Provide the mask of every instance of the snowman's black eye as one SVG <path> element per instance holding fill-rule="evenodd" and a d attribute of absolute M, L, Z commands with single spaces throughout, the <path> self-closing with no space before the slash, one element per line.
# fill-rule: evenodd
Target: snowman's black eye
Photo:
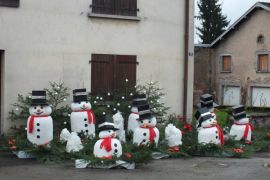
<path fill-rule="evenodd" d="M 110 133 L 111 133 L 111 131 L 107 131 Z"/>
<path fill-rule="evenodd" d="M 143 123 L 143 121 L 140 122 Z"/>
<path fill-rule="evenodd" d="M 43 109 L 43 107 L 40 108 Z"/>
<path fill-rule="evenodd" d="M 150 119 L 148 122 L 149 123 L 151 123 Z"/>
<path fill-rule="evenodd" d="M 37 107 L 34 107 L 35 110 Z"/>

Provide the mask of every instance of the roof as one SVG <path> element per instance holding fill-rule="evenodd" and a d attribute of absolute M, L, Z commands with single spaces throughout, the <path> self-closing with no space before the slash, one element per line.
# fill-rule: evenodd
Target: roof
<path fill-rule="evenodd" d="M 223 33 L 210 44 L 198 44 L 194 46 L 199 47 L 204 47 L 204 48 L 208 47 L 212 47 L 214 46 L 223 39 L 227 35 L 232 31 L 236 28 L 235 27 L 239 25 L 242 21 L 246 19 L 248 15 L 249 15 L 253 12 L 258 9 L 263 9 L 270 12 L 270 3 L 264 2 L 257 2 L 243 15 L 237 20 Z"/>

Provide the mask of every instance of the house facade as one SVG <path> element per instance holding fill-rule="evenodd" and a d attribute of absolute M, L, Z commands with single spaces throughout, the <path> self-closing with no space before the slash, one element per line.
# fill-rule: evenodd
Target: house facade
<path fill-rule="evenodd" d="M 173 113 L 191 115 L 192 111 L 193 81 L 193 24 L 194 2 L 189 0 L 182 1 L 176 0 L 165 1 L 161 0 L 68 0 L 48 0 L 44 1 L 28 0 L 0 0 L 0 41 L 1 63 L 1 132 L 7 132 L 12 123 L 7 120 L 8 113 L 12 108 L 11 104 L 16 102 L 17 93 L 23 94 L 48 87 L 49 81 L 64 82 L 66 86 L 72 89 L 84 87 L 90 92 L 108 91 L 122 87 L 121 82 L 128 78 L 132 85 L 153 81 L 158 81 L 160 86 L 167 95 L 165 101 Z"/>
<path fill-rule="evenodd" d="M 221 105 L 230 106 L 241 104 L 257 107 L 270 107 L 270 68 L 269 64 L 270 58 L 270 3 L 257 3 L 252 7 L 225 32 L 211 44 L 207 45 L 196 45 L 195 66 L 195 88 L 196 92 L 207 91 L 215 95 L 217 100 Z M 202 64 L 208 67 L 201 71 Z M 199 80 L 203 78 L 203 82 Z"/>

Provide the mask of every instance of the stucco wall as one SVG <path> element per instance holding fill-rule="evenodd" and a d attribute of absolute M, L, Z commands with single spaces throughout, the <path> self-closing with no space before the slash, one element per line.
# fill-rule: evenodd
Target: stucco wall
<path fill-rule="evenodd" d="M 250 105 L 250 90 L 252 86 L 270 86 L 270 73 L 257 73 L 257 52 L 270 50 L 270 12 L 263 10 L 258 10 L 249 16 L 248 16 L 240 26 L 236 26 L 234 31 L 230 33 L 228 37 L 227 37 L 218 44 L 218 46 L 213 48 L 213 59 L 214 65 L 213 69 L 215 70 L 212 77 L 216 79 L 215 80 L 213 86 L 218 94 L 219 100 L 220 103 L 222 100 L 222 85 L 233 85 L 241 87 L 241 91 L 242 103 Z M 221 54 L 232 54 L 232 73 L 221 73 Z M 264 35 L 265 39 L 263 44 L 257 44 L 257 38 L 260 33 Z"/>
<path fill-rule="evenodd" d="M 142 83 L 146 81 L 159 81 L 161 88 L 164 88 L 167 95 L 165 101 L 171 108 L 171 112 L 182 114 L 183 96 L 183 83 L 184 41 L 184 1 L 174 0 L 170 0 L 170 3 L 163 0 L 138 0 L 138 7 L 140 10 L 138 14 L 141 18 L 140 22 L 122 20 L 90 18 L 87 15 L 90 10 L 89 7 L 91 0 L 46 0 L 41 1 L 33 0 L 23 0 L 19 8 L 8 8 L 0 7 L 0 49 L 5 50 L 4 67 L 2 70 L 4 74 L 3 79 L 4 83 L 2 105 L 2 124 L 1 129 L 5 131 L 9 129 L 11 123 L 5 120 L 11 108 L 10 104 L 16 101 L 17 93 L 25 94 L 34 89 L 42 89 L 48 86 L 48 81 L 65 82 L 66 85 L 72 89 L 84 86 L 89 90 L 91 89 L 91 66 L 89 62 L 92 53 L 121 54 L 136 55 L 139 62 L 137 69 L 137 82 Z M 193 16 L 193 1 L 191 7 Z M 193 37 L 193 31 L 190 36 Z"/>

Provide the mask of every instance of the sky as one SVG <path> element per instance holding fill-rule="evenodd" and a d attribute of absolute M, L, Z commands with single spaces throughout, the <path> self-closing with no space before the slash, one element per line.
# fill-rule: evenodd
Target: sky
<path fill-rule="evenodd" d="M 222 4 L 222 10 L 223 14 L 227 16 L 230 21 L 230 24 L 234 23 L 238 18 L 239 18 L 250 8 L 257 2 L 259 1 L 262 2 L 270 2 L 270 0 L 220 0 L 220 1 Z M 195 16 L 198 15 L 198 11 L 197 2 L 199 0 L 195 0 Z M 197 35 L 196 34 L 196 29 L 195 32 L 195 43 L 199 43 L 199 39 Z M 195 26 L 197 26 L 200 24 L 196 19 L 195 22 Z"/>

